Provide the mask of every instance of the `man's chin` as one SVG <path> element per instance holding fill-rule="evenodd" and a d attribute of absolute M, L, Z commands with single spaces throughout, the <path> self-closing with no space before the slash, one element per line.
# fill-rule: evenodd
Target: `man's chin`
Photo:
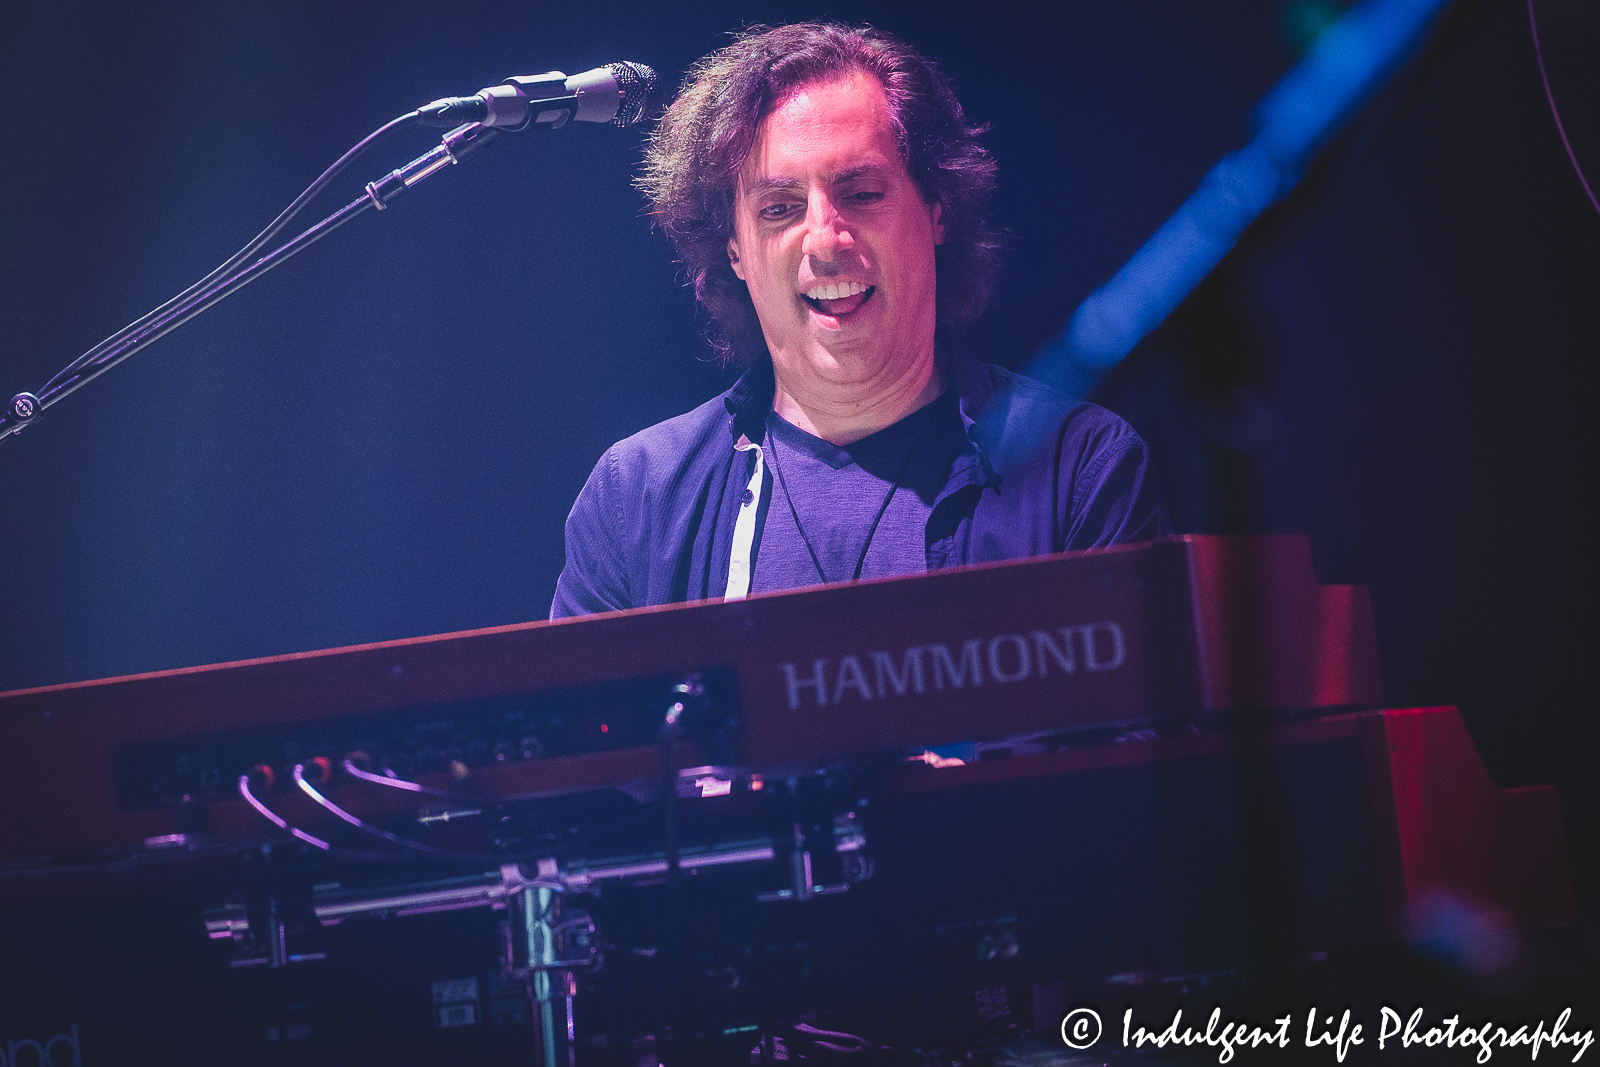
<path fill-rule="evenodd" d="M 844 337 L 836 335 L 816 337 L 797 357 L 779 363 L 779 375 L 783 376 L 783 367 L 811 382 L 836 388 L 865 387 L 881 384 L 886 374 L 892 374 L 889 364 L 897 362 L 901 355 L 893 346 L 878 342 L 875 334 Z"/>

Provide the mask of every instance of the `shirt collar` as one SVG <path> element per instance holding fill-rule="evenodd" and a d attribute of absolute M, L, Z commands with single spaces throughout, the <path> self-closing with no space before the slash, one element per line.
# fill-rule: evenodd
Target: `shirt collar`
<path fill-rule="evenodd" d="M 728 429 L 735 443 L 742 437 L 754 442 L 763 440 L 767 412 L 771 410 L 775 393 L 775 382 L 770 357 L 760 356 L 724 395 L 723 400 L 730 417 Z"/>
<path fill-rule="evenodd" d="M 995 383 L 989 369 L 978 360 L 969 347 L 957 339 L 941 333 L 941 352 L 944 356 L 944 367 L 958 394 L 959 410 L 967 438 L 976 452 L 982 485 L 996 485 L 999 480 L 990 460 L 983 438 L 980 422 L 994 398 Z"/>
<path fill-rule="evenodd" d="M 984 485 L 999 481 L 983 444 L 980 420 L 992 401 L 995 387 L 992 375 L 963 342 L 940 329 L 937 339 L 942 371 L 957 391 L 959 411 L 967 437 L 976 451 Z M 770 358 L 763 353 L 724 395 L 723 401 L 730 418 L 728 427 L 731 438 L 737 443 L 742 437 L 756 443 L 764 439 L 766 416 L 771 409 L 775 392 L 775 380 Z"/>

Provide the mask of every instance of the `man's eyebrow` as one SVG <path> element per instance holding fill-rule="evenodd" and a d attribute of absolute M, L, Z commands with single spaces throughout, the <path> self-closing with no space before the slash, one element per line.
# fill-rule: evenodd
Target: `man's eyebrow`
<path fill-rule="evenodd" d="M 790 190 L 802 187 L 805 183 L 797 178 L 782 176 L 771 176 L 748 184 L 744 188 L 744 195 L 748 197 L 758 197 L 769 192 Z M 880 163 L 863 163 L 836 172 L 827 178 L 827 184 L 832 185 L 842 184 L 864 176 L 878 173 L 890 169 Z"/>
<path fill-rule="evenodd" d="M 835 173 L 829 179 L 829 184 L 841 184 L 864 176 L 876 174 L 888 169 L 885 165 L 878 163 L 863 163 Z"/>
<path fill-rule="evenodd" d="M 803 183 L 798 179 L 779 176 L 775 176 L 748 183 L 740 183 L 743 187 L 743 192 L 746 197 L 756 197 L 772 191 L 782 191 L 801 187 Z"/>

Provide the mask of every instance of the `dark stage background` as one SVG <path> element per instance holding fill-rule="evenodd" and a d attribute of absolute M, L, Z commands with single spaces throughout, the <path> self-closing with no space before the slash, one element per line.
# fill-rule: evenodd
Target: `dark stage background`
<path fill-rule="evenodd" d="M 0 445 L 0 690 L 523 621 L 544 616 L 562 559 L 562 519 L 595 460 L 611 441 L 702 401 L 730 380 L 708 361 L 692 301 L 632 189 L 640 132 L 588 126 L 512 137 L 335 235 L 47 412 L 39 425 Z M 1182 530 L 1309 533 L 1322 580 L 1371 586 L 1391 704 L 1457 703 L 1500 785 L 1560 784 L 1586 889 L 1596 823 L 1592 403 L 1600 286 L 1600 225 L 1566 159 L 1546 105 L 1521 2 L 1462 0 L 1415 62 L 1370 102 L 1289 199 L 1270 211 L 1198 293 L 1105 385 L 1101 397 L 1152 441 Z M 12 119 L 0 182 L 0 391 L 35 389 L 79 353 L 226 259 L 343 150 L 394 114 L 518 74 L 631 59 L 655 65 L 669 82 L 740 23 L 828 15 L 886 26 L 942 60 L 1002 165 L 998 215 L 1014 236 L 1003 293 L 972 339 L 989 359 L 1020 368 L 1249 131 L 1251 108 L 1296 60 L 1295 33 L 1322 10 L 1306 0 L 1099 4 L 755 3 L 534 5 L 491 0 L 120 4 L 8 0 L 0 24 L 0 94 Z M 1600 178 L 1600 14 L 1591 2 L 1538 0 L 1550 77 L 1580 159 Z M 381 145 L 309 217 L 320 217 L 436 140 L 420 130 Z"/>

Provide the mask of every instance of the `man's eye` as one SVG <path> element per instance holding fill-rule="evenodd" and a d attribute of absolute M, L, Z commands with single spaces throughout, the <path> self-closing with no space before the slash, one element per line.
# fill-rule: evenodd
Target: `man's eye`
<path fill-rule="evenodd" d="M 780 221 L 790 216 L 794 209 L 794 205 L 783 203 L 765 205 L 758 213 L 760 218 L 769 221 Z"/>
<path fill-rule="evenodd" d="M 879 202 L 884 198 L 884 193 L 879 191 L 860 191 L 851 195 L 850 199 L 855 202 L 861 204 L 867 204 Z"/>

